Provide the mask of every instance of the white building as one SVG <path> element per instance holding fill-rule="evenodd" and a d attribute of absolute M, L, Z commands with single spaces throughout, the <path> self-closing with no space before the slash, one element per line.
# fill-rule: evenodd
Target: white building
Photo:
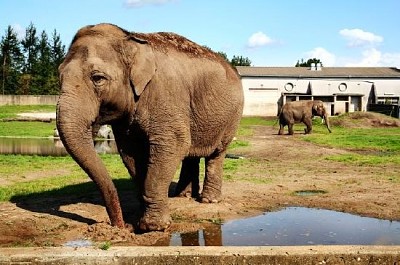
<path fill-rule="evenodd" d="M 243 115 L 248 116 L 276 116 L 279 112 L 280 107 L 287 101 L 311 99 L 318 99 L 325 102 L 326 108 L 330 110 L 330 114 L 334 115 L 346 112 L 361 111 L 366 111 L 371 106 L 375 104 L 386 104 L 399 105 L 400 101 L 400 70 L 396 68 L 382 67 L 323 67 L 314 64 L 311 68 L 307 67 L 252 67 L 238 66 L 237 69 L 242 81 L 245 99 L 244 111 Z"/>

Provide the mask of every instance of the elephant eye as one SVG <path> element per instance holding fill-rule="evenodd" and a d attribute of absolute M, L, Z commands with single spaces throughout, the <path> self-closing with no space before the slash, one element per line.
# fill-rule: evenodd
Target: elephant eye
<path fill-rule="evenodd" d="M 93 73 L 92 72 L 91 79 L 92 81 L 95 86 L 101 86 L 105 84 L 107 80 L 107 76 L 105 74 L 97 72 Z"/>

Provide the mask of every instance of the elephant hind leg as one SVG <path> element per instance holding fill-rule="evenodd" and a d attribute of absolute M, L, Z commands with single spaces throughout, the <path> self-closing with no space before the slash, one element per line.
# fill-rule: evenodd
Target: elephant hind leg
<path fill-rule="evenodd" d="M 282 124 L 280 124 L 280 128 L 278 132 L 278 135 L 283 135 L 284 133 L 284 125 Z"/>
<path fill-rule="evenodd" d="M 306 126 L 305 131 L 304 129 L 305 133 L 306 134 L 310 134 L 312 131 L 312 123 L 311 119 L 309 120 L 304 121 L 304 123 Z"/>
<path fill-rule="evenodd" d="M 216 203 L 220 201 L 222 196 L 222 192 L 221 190 L 222 186 L 223 168 L 223 162 L 226 154 L 226 150 L 220 152 L 216 152 L 210 156 L 205 158 L 206 168 L 205 176 L 201 198 L 201 202 L 206 203 Z"/>
<path fill-rule="evenodd" d="M 182 162 L 182 166 L 178 183 L 176 187 L 174 192 L 174 196 L 186 197 L 190 197 L 197 198 L 199 197 L 199 166 L 200 158 L 186 157 Z"/>

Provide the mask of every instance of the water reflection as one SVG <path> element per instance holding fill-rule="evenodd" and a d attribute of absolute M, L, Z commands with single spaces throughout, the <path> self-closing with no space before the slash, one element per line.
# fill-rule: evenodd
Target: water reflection
<path fill-rule="evenodd" d="M 232 221 L 212 228 L 184 234 L 174 233 L 171 238 L 170 245 L 175 246 L 181 245 L 184 246 L 213 246 L 217 245 L 232 246 L 256 246 L 279 245 L 283 246 L 290 245 L 316 245 L 320 244 L 327 245 L 400 245 L 400 222 L 384 220 L 373 218 L 362 217 L 350 214 L 327 210 L 296 207 L 289 207 L 280 211 L 267 213 L 259 216 Z"/>
<path fill-rule="evenodd" d="M 57 138 L 0 138 L 0 154 L 14 154 L 29 155 L 52 156 L 61 156 L 68 155 L 61 141 Z M 114 140 L 102 140 L 100 141 L 95 141 L 94 145 L 97 152 L 102 154 L 109 153 L 117 153 L 116 145 Z"/>
<path fill-rule="evenodd" d="M 182 233 L 175 233 L 172 235 L 170 245 L 175 246 L 223 246 L 222 237 L 222 229 L 221 225 L 210 225 L 203 229 L 198 231 Z"/>

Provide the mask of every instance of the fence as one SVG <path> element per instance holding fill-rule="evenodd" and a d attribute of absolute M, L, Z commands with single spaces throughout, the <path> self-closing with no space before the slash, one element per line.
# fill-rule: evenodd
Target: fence
<path fill-rule="evenodd" d="M 0 95 L 0 105 L 56 105 L 59 96 L 57 95 Z"/>
<path fill-rule="evenodd" d="M 368 111 L 376 112 L 380 113 L 397 118 L 400 118 L 400 106 L 398 105 L 379 104 L 369 104 L 368 107 Z"/>

